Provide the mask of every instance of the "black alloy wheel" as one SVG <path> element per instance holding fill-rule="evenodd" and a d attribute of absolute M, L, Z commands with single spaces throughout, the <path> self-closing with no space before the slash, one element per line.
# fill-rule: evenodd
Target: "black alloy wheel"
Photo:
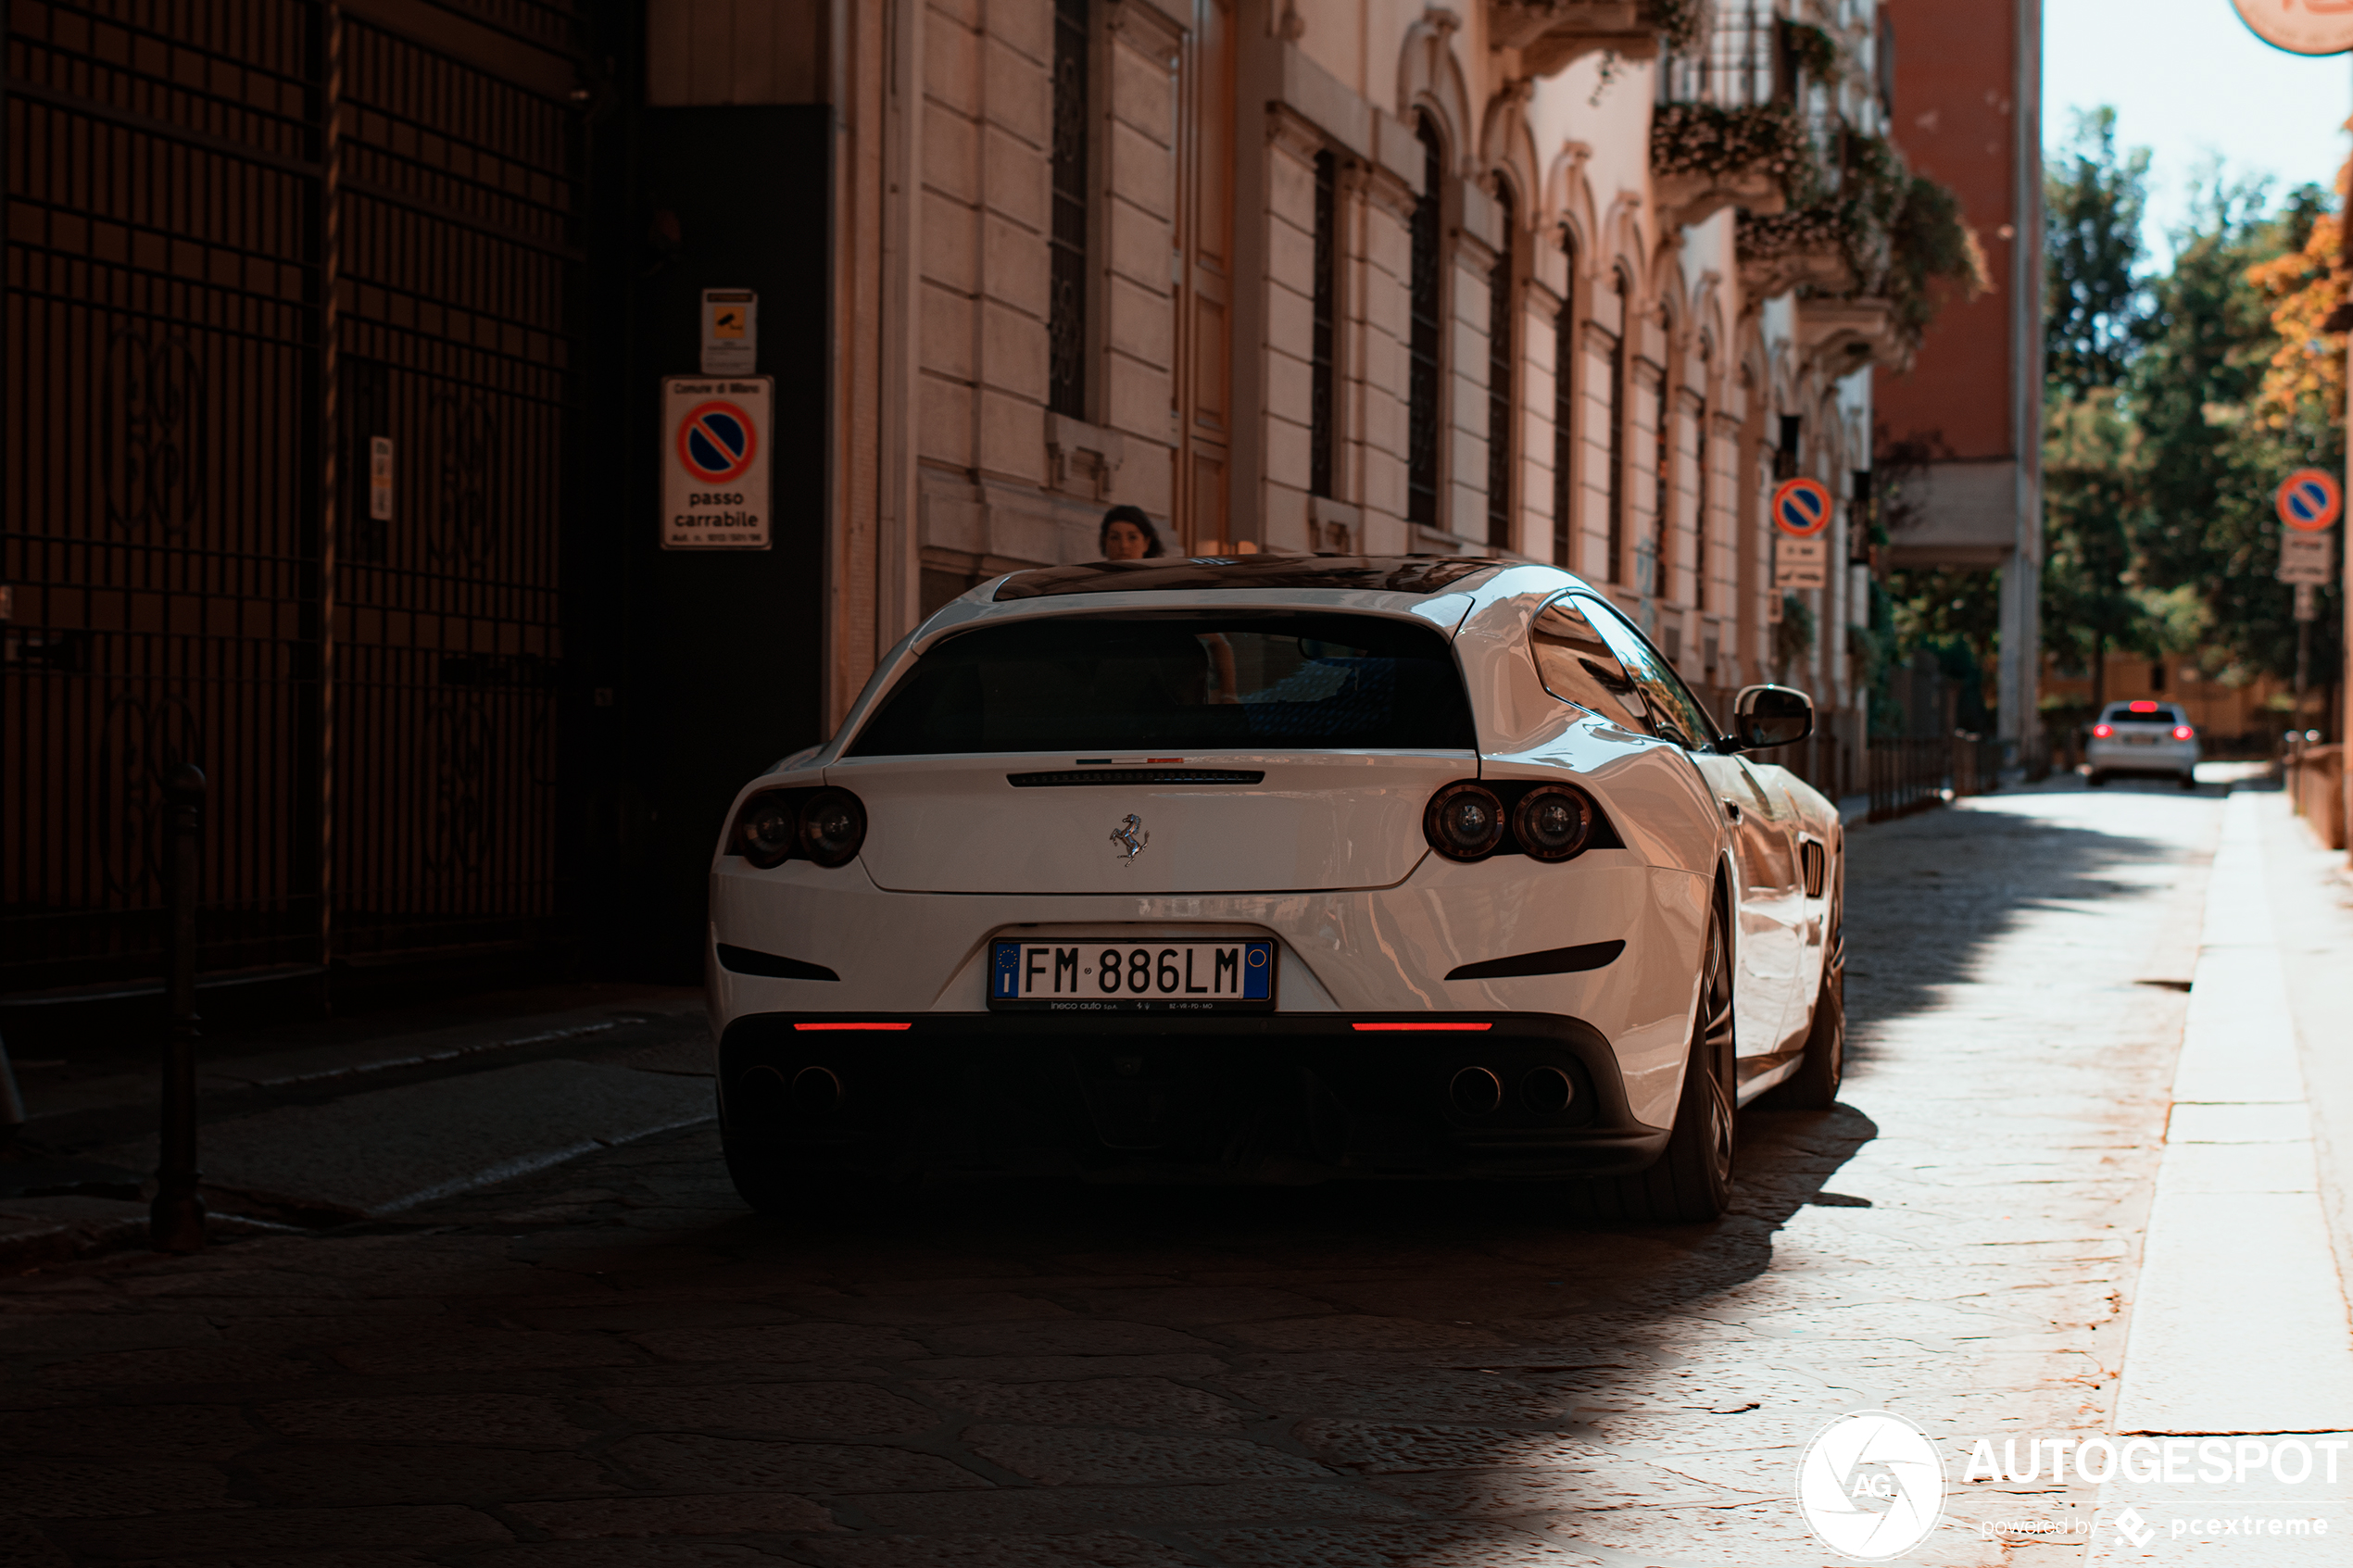
<path fill-rule="evenodd" d="M 1735 1112 L 1730 1086 L 1734 1067 L 1734 998 L 1721 901 L 1711 907 L 1692 1045 L 1669 1141 L 1658 1160 L 1647 1171 L 1595 1182 L 1597 1207 L 1604 1214 L 1640 1223 L 1698 1223 L 1721 1218 L 1731 1199 Z"/>

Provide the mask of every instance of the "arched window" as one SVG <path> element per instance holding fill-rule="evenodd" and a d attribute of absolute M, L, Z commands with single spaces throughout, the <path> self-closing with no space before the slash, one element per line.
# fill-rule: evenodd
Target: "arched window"
<path fill-rule="evenodd" d="M 1667 347 L 1656 395 L 1655 420 L 1655 506 L 1650 550 L 1649 594 L 1662 601 L 1672 600 L 1674 585 L 1675 552 L 1676 477 L 1680 422 L 1680 357 L 1674 347 L 1678 325 L 1671 308 L 1661 308 L 1660 324 Z"/>
<path fill-rule="evenodd" d="M 1631 298 L 1629 280 L 1622 270 L 1615 275 L 1613 288 L 1617 307 L 1617 332 L 1604 334 L 1604 346 L 1609 358 L 1608 413 L 1607 550 L 1604 580 L 1617 583 L 1624 580 L 1627 537 L 1628 461 L 1627 357 Z"/>
<path fill-rule="evenodd" d="M 1054 20 L 1051 123 L 1049 339 L 1050 346 L 1048 402 L 1051 411 L 1081 420 L 1089 415 L 1087 370 L 1088 239 L 1091 223 L 1088 165 L 1088 19 L 1086 0 L 1057 0 Z"/>
<path fill-rule="evenodd" d="M 1578 436 L 1579 427 L 1577 392 L 1579 381 L 1576 371 L 1581 351 L 1578 334 L 1577 290 L 1579 269 L 1574 235 L 1564 224 L 1561 242 L 1567 264 L 1562 303 L 1555 321 L 1554 361 L 1553 536 L 1552 560 L 1563 569 L 1571 568 Z"/>
<path fill-rule="evenodd" d="M 1442 340 L 1441 207 L 1444 157 L 1439 132 L 1430 114 L 1419 115 L 1416 131 L 1424 149 L 1424 189 L 1414 213 L 1411 228 L 1407 459 L 1407 520 L 1435 528 L 1439 520 L 1441 352 Z"/>
<path fill-rule="evenodd" d="M 1489 377 L 1489 434 L 1487 487 L 1488 543 L 1496 549 L 1512 547 L 1513 484 L 1512 379 L 1515 371 L 1516 314 L 1514 270 L 1516 227 L 1515 203 L 1510 186 L 1499 179 L 1495 194 L 1504 234 L 1490 276 Z"/>
<path fill-rule="evenodd" d="M 1710 580 L 1712 564 L 1711 545 L 1713 523 L 1711 513 L 1714 487 L 1711 468 L 1710 426 L 1714 413 L 1706 394 L 1713 388 L 1713 342 L 1703 336 L 1699 350 L 1701 397 L 1697 407 L 1694 448 L 1695 472 L 1694 529 L 1694 607 L 1704 612 L 1712 608 L 1714 601 Z"/>

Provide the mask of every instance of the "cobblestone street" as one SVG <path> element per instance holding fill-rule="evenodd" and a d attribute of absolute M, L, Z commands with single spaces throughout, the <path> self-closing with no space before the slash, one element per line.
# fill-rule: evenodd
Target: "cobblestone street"
<path fill-rule="evenodd" d="M 326 1236 L 248 1239 L 183 1261 L 136 1254 L 17 1276 L 0 1297 L 0 1562 L 18 1568 L 106 1562 L 300 1568 L 623 1568 L 783 1561 L 824 1568 L 1352 1568 L 1378 1564 L 1815 1564 L 1831 1561 L 1791 1500 L 1798 1452 L 1822 1424 L 1854 1409 L 1894 1409 L 1937 1441 L 1952 1482 L 1945 1524 L 1906 1562 L 2081 1562 L 2084 1540 L 1999 1534 L 1993 1522 L 2088 1517 L 2096 1492 L 1960 1478 L 1974 1441 L 2108 1432 L 2224 795 L 2055 783 L 1856 832 L 1849 844 L 1850 1072 L 1838 1111 L 1743 1113 L 1737 1211 L 1713 1227 L 1643 1230 L 1587 1222 L 1560 1190 L 1433 1185 L 1228 1191 L 975 1185 L 929 1190 L 899 1212 L 779 1225 L 747 1213 L 728 1185 L 710 1128 L 650 1137 L 389 1223 Z"/>

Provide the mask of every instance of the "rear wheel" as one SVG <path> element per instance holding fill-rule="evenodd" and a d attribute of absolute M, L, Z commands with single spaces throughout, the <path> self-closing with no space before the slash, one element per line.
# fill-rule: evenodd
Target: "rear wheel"
<path fill-rule="evenodd" d="M 2185 771 L 2179 777 L 2179 786 L 2184 790 L 2196 790 L 2198 784 L 2194 771 Z"/>
<path fill-rule="evenodd" d="M 1655 1164 L 1637 1174 L 1597 1180 L 1595 1196 L 1602 1211 L 1640 1223 L 1692 1223 L 1717 1220 L 1730 1205 L 1732 1183 L 1734 1108 L 1729 1085 L 1733 1066 L 1733 992 L 1721 909 L 1711 911 L 1693 1035 L 1669 1142 Z"/>
<path fill-rule="evenodd" d="M 2108 782 L 2108 775 L 2101 770 L 2094 769 L 2089 771 L 2086 781 L 2091 787 L 2102 787 Z"/>

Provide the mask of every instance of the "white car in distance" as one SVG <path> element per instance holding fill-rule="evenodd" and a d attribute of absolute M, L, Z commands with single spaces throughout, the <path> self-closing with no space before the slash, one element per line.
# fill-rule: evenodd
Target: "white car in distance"
<path fill-rule="evenodd" d="M 1595 589 L 1555 569 L 1453 558 L 1259 558 L 1099 562 L 1011 573 L 947 605 L 887 655 L 831 742 L 786 759 L 739 791 L 711 865 L 709 977 L 725 1155 L 740 1193 L 759 1209 L 790 1212 L 847 1181 L 895 1185 L 937 1171 L 1065 1172 L 1098 1180 L 1302 1182 L 1333 1177 L 1469 1176 L 1584 1181 L 1604 1210 L 1659 1223 L 1712 1220 L 1730 1200 L 1735 1109 L 1779 1085 L 1789 1104 L 1828 1108 L 1843 1073 L 1841 829 L 1832 803 L 1760 754 L 1810 732 L 1811 703 L 1788 687 L 1750 686 L 1720 727 L 1647 639 Z"/>
<path fill-rule="evenodd" d="M 2179 706 L 2149 699 L 2108 703 L 2093 725 L 2085 747 L 2088 784 L 2101 786 L 2116 776 L 2150 775 L 2174 778 L 2182 789 L 2196 789 L 2195 770 L 2202 752 L 2196 732 Z"/>

